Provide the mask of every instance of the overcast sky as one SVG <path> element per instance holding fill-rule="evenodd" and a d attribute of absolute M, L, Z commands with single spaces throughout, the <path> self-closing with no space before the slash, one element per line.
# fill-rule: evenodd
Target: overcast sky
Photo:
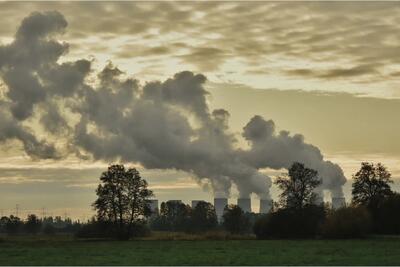
<path fill-rule="evenodd" d="M 180 116 L 187 117 L 188 125 L 196 118 L 203 123 L 214 115 L 217 122 L 226 113 L 211 113 L 215 109 L 229 112 L 229 134 L 224 135 L 225 139 L 234 138 L 237 146 L 246 147 L 248 139 L 243 137 L 243 129 L 254 115 L 260 115 L 267 121 L 273 119 L 277 133 L 282 130 L 304 135 L 304 142 L 319 148 L 325 160 L 331 160 L 342 168 L 347 179 L 359 168 L 361 161 L 380 161 L 392 171 L 394 178 L 400 177 L 400 90 L 398 83 L 400 76 L 400 16 L 400 2 L 114 2 L 0 2 L 0 130 L 0 209 L 10 214 L 18 203 L 22 210 L 39 212 L 43 208 L 55 214 L 67 213 L 76 217 L 89 216 L 99 174 L 112 162 L 122 160 L 138 167 L 160 200 L 181 199 L 187 202 L 193 199 L 211 200 L 213 196 L 207 180 L 199 179 L 200 171 L 187 172 L 187 164 L 175 166 L 173 161 L 163 164 L 157 161 L 161 156 L 135 144 L 130 144 L 137 157 L 118 151 L 109 143 L 100 149 L 86 139 L 95 132 L 99 141 L 106 134 L 115 134 L 111 128 L 126 129 L 121 120 L 109 121 L 117 111 L 103 108 L 104 118 L 89 105 L 122 105 L 121 114 L 136 104 L 142 106 L 143 102 L 128 102 L 129 96 L 116 92 L 130 85 L 134 99 L 136 90 L 149 92 L 139 98 L 156 102 L 154 94 L 158 87 L 181 86 L 176 73 L 190 71 L 190 80 L 200 95 L 196 101 L 183 94 L 170 102 L 163 112 L 172 113 L 179 109 L 180 115 L 168 117 L 167 123 L 178 126 L 170 131 L 191 134 L 198 128 L 187 126 Z M 88 102 L 88 85 L 96 92 L 101 92 L 107 86 L 113 86 L 111 101 L 106 89 L 95 102 Z M 105 66 L 120 79 L 118 84 L 107 84 Z M 22 21 L 36 12 L 55 11 L 37 19 Z M 273 178 L 284 170 L 263 170 Z M 345 196 L 349 199 L 350 183 L 344 186 Z M 168 148 L 179 146 L 179 140 L 171 139 L 173 143 Z M 233 188 L 231 202 L 240 194 Z M 223 153 L 233 154 L 231 150 L 224 146 Z M 276 197 L 277 191 L 272 187 L 271 196 Z M 204 96 L 206 106 L 198 101 Z M 136 132 L 138 136 L 135 141 L 145 138 Z M 223 121 L 222 130 L 228 129 Z M 259 204 L 253 203 L 254 210 Z"/>

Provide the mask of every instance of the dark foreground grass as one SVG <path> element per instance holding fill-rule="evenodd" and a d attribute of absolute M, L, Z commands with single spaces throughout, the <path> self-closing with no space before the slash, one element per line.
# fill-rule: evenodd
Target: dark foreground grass
<path fill-rule="evenodd" d="M 189 241 L 143 240 L 121 242 L 115 241 L 81 241 L 70 238 L 7 238 L 0 242 L 0 265 L 7 265 L 400 265 L 400 238 L 376 238 L 365 240 L 271 240 L 266 241 L 250 240 L 193 240 Z"/>

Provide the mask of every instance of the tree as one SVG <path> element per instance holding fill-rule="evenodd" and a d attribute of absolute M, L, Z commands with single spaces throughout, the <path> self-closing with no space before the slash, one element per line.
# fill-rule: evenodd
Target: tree
<path fill-rule="evenodd" d="M 374 229 L 376 233 L 380 234 L 384 234 L 399 235 L 400 233 L 400 193 L 394 193 L 388 197 L 380 203 L 379 207 L 376 211 L 374 215 L 375 215 Z"/>
<path fill-rule="evenodd" d="M 322 236 L 326 238 L 340 238 L 344 239 L 349 238 L 363 238 L 367 236 L 370 232 L 372 223 L 370 214 L 367 209 L 363 206 L 351 206 L 349 207 L 343 207 L 336 210 L 331 210 L 322 226 Z"/>
<path fill-rule="evenodd" d="M 138 171 L 134 168 L 125 169 L 124 165 L 110 165 L 107 171 L 103 172 L 100 178 L 101 183 L 99 185 L 96 192 L 98 198 L 93 204 L 93 206 L 97 212 L 97 220 L 110 222 L 114 228 L 116 237 L 120 239 L 129 239 L 133 234 L 134 224 L 150 214 L 150 208 L 148 204 L 148 199 L 153 196 L 152 191 L 147 188 L 148 186 L 146 180 L 142 179 Z"/>
<path fill-rule="evenodd" d="M 223 226 L 226 230 L 232 234 L 242 234 L 250 230 L 250 224 L 248 218 L 240 207 L 236 205 L 229 205 L 225 207 L 223 215 Z"/>
<path fill-rule="evenodd" d="M 3 217 L 2 220 L 4 224 L 5 230 L 7 234 L 17 234 L 20 232 L 22 224 L 23 224 L 21 220 L 17 217 L 12 215 L 9 216 L 11 217 Z"/>
<path fill-rule="evenodd" d="M 300 209 L 286 208 L 282 208 L 262 216 L 254 224 L 253 230 L 258 239 L 287 238 L 313 238 L 317 235 L 321 225 L 322 225 L 326 216 L 324 207 L 321 205 L 308 205 Z"/>
<path fill-rule="evenodd" d="M 199 201 L 195 207 L 192 211 L 191 218 L 191 227 L 193 231 L 198 232 L 210 230 L 215 228 L 218 224 L 217 217 L 214 206 L 210 203 L 203 201 Z"/>
<path fill-rule="evenodd" d="M 357 205 L 365 205 L 371 208 L 378 205 L 383 200 L 389 196 L 393 194 L 389 184 L 394 182 L 390 179 L 391 175 L 390 172 L 380 163 L 376 164 L 365 162 L 361 162 L 361 168 L 353 177 L 354 181 L 352 185 L 352 189 L 353 203 Z"/>
<path fill-rule="evenodd" d="M 274 183 L 283 191 L 280 195 L 280 201 L 282 206 L 286 208 L 301 209 L 308 205 L 312 204 L 316 197 L 314 190 L 317 186 L 321 184 L 321 180 L 318 176 L 318 172 L 312 169 L 306 167 L 301 163 L 296 162 L 288 169 L 288 174 L 279 177 Z"/>
<path fill-rule="evenodd" d="M 25 231 L 28 233 L 32 234 L 36 234 L 40 231 L 41 227 L 41 222 L 37 216 L 33 214 L 29 214 L 31 215 L 28 215 L 26 223 L 24 225 Z"/>
<path fill-rule="evenodd" d="M 190 222 L 191 214 L 192 210 L 190 206 L 186 205 L 180 201 L 171 200 L 166 202 L 161 203 L 160 215 L 158 223 L 159 223 L 160 230 L 179 231 L 189 231 L 191 220 Z"/>

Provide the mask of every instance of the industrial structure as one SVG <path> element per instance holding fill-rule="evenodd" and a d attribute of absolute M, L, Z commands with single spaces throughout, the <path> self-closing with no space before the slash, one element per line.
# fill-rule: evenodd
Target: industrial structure
<path fill-rule="evenodd" d="M 225 207 L 228 205 L 228 198 L 214 198 L 214 205 L 216 214 L 219 222 L 223 221 L 222 220 Z M 260 199 L 259 208 L 258 213 L 264 213 L 264 214 L 268 213 L 272 210 L 274 201 L 270 199 Z M 244 212 L 248 213 L 252 213 L 251 204 L 251 198 L 237 198 L 237 204 Z M 345 197 L 333 197 L 331 205 L 332 209 L 336 209 L 346 206 Z M 154 199 L 149 201 L 150 208 L 153 214 L 158 214 L 159 212 L 158 200 Z M 319 195 L 315 200 L 315 204 L 319 205 L 324 204 L 323 198 Z M 198 203 L 205 200 L 191 200 L 191 207 L 194 209 Z M 182 200 L 170 200 L 167 202 L 183 203 Z"/>
<path fill-rule="evenodd" d="M 337 209 L 345 206 L 346 205 L 345 200 L 345 198 L 343 197 L 333 197 L 332 200 L 332 207 L 333 209 Z"/>
<path fill-rule="evenodd" d="M 250 198 L 239 198 L 237 201 L 237 205 L 246 213 L 251 212 L 251 202 Z"/>

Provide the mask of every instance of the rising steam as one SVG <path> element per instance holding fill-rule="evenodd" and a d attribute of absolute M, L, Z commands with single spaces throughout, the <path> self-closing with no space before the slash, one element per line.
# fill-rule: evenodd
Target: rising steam
<path fill-rule="evenodd" d="M 0 47 L 0 77 L 4 84 L 3 97 L 0 101 L 0 141 L 17 140 L 22 142 L 25 152 L 31 157 L 40 159 L 65 157 L 72 154 L 82 158 L 109 161 L 137 162 L 149 169 L 178 169 L 190 173 L 202 184 L 210 184 L 216 196 L 228 196 L 233 184 L 237 186 L 241 196 L 246 198 L 253 192 L 263 199 L 268 199 L 272 179 L 258 171 L 263 168 L 279 169 L 288 167 L 295 161 L 299 161 L 318 171 L 323 181 L 321 189 L 329 189 L 336 196 L 341 196 L 345 178 L 339 166 L 323 159 L 321 152 L 317 147 L 305 143 L 302 135 L 291 135 L 287 132 L 275 133 L 274 122 L 258 116 L 253 117 L 243 129 L 243 137 L 251 144 L 249 149 L 238 149 L 236 137 L 230 132 L 228 124 L 229 112 L 223 109 L 209 110 L 206 99 L 208 94 L 204 87 L 206 76 L 187 71 L 178 73 L 163 82 L 150 82 L 141 87 L 136 79 L 122 77 L 123 72 L 110 63 L 96 75 L 91 67 L 91 61 L 83 60 L 59 63 L 59 59 L 68 52 L 68 45 L 57 40 L 56 36 L 66 31 L 67 23 L 62 14 L 56 12 L 33 13 L 23 20 L 12 43 Z M 88 83 L 88 77 L 97 75 L 96 83 Z M 48 138 L 39 140 L 39 128 Z M 35 120 L 40 126 L 28 126 Z"/>

